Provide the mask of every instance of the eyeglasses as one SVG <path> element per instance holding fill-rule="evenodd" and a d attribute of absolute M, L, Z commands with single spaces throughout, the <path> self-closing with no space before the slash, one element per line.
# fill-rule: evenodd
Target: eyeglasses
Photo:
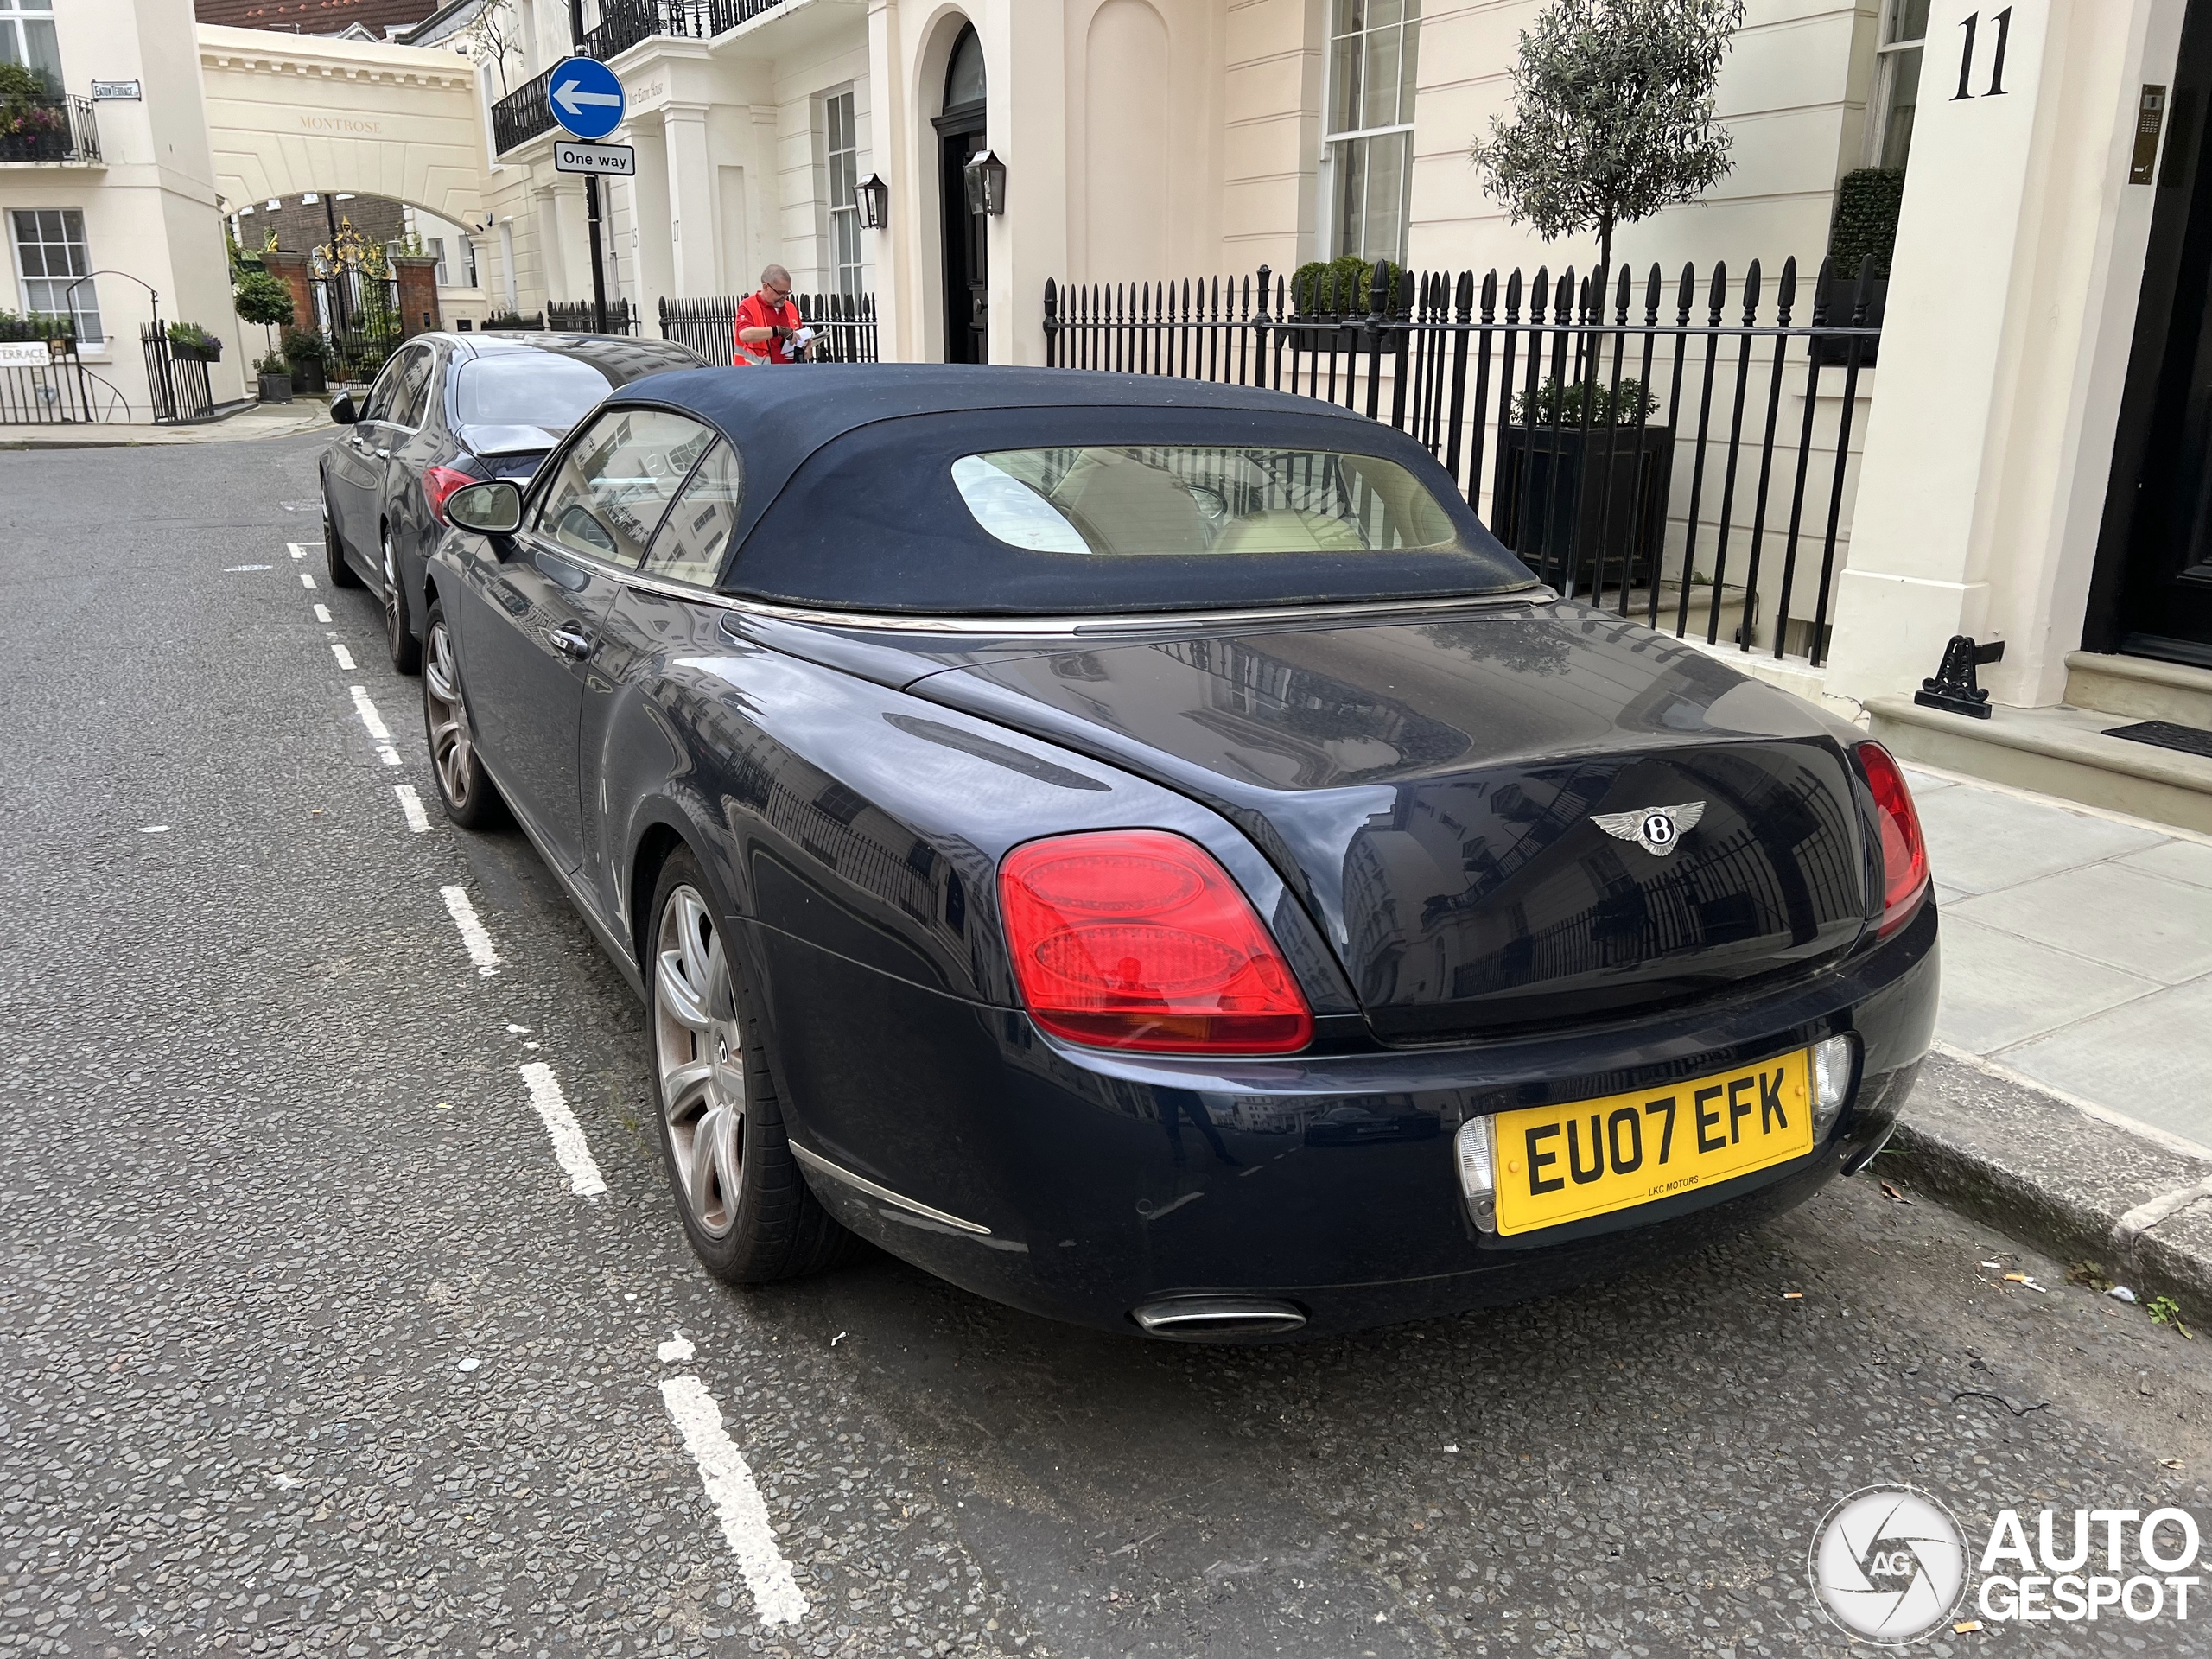
<path fill-rule="evenodd" d="M 770 284 L 764 286 L 764 292 L 779 300 L 787 298 L 792 290 L 790 284 L 779 286 Z"/>

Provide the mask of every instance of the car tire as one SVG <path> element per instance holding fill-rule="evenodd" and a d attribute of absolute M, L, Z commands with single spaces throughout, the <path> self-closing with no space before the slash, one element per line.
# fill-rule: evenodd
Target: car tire
<path fill-rule="evenodd" d="M 327 574 L 332 587 L 339 588 L 358 588 L 363 585 L 362 579 L 349 564 L 326 500 L 324 509 L 323 524 Z"/>
<path fill-rule="evenodd" d="M 724 947 L 735 939 L 689 849 L 677 849 L 660 870 L 646 931 L 652 1096 L 671 1184 L 690 1246 L 711 1274 L 730 1284 L 752 1285 L 801 1276 L 834 1266 L 855 1243 L 813 1196 L 786 1140 L 761 1024 L 738 953 Z"/>
<path fill-rule="evenodd" d="M 393 669 L 404 675 L 413 675 L 421 671 L 422 647 L 413 634 L 401 568 L 388 525 L 382 532 L 381 545 L 384 610 L 388 655 Z"/>
<path fill-rule="evenodd" d="M 425 620 L 426 652 L 422 673 L 425 728 L 436 791 L 446 816 L 459 827 L 473 830 L 494 827 L 506 821 L 505 808 L 476 750 L 457 651 L 441 606 L 433 603 Z"/>

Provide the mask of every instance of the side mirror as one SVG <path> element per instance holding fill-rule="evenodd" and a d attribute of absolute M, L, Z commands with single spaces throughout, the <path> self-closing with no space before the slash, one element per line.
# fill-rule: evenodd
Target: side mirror
<path fill-rule="evenodd" d="M 510 480 L 493 480 L 464 486 L 447 498 L 443 507 L 448 519 L 456 526 L 480 533 L 503 534 L 517 531 L 521 518 L 522 495 L 518 488 Z"/>
<path fill-rule="evenodd" d="M 350 394 L 341 394 L 330 404 L 330 417 L 335 424 L 350 425 L 356 423 L 360 417 Z"/>

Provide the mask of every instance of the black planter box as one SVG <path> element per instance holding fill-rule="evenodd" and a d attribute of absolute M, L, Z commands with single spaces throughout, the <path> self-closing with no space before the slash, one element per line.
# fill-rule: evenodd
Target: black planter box
<path fill-rule="evenodd" d="M 293 397 L 293 382 L 289 372 L 258 372 L 258 400 L 263 403 L 289 403 Z"/>
<path fill-rule="evenodd" d="M 1831 278 L 1827 293 L 1827 327 L 1851 327 L 1859 296 L 1858 278 Z M 1872 276 L 1867 282 L 1867 306 L 1862 327 L 1877 329 L 1882 324 L 1885 309 L 1888 276 Z M 1819 360 L 1823 366 L 1847 366 L 1853 343 L 1852 337 L 1821 337 L 1818 341 Z M 1858 340 L 1858 364 L 1862 369 L 1876 365 L 1879 340 L 1869 337 Z"/>
<path fill-rule="evenodd" d="M 323 360 L 319 358 L 289 359 L 291 386 L 295 393 L 302 395 L 319 394 L 327 390 Z"/>
<path fill-rule="evenodd" d="M 172 339 L 168 342 L 172 361 L 213 363 L 219 361 L 221 354 L 221 340 L 211 340 L 209 345 L 204 348 Z"/>
<path fill-rule="evenodd" d="M 1649 586 L 1663 543 L 1671 471 L 1672 429 L 1663 425 L 1581 428 L 1517 425 L 1503 429 L 1491 529 L 1541 577 L 1565 591 L 1571 580 L 1576 594 Z"/>

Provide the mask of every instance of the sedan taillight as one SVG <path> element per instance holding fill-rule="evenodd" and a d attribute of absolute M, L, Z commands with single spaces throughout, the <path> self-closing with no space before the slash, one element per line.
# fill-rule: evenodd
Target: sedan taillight
<path fill-rule="evenodd" d="M 432 514 L 442 524 L 450 524 L 445 511 L 445 501 L 457 490 L 485 480 L 467 474 L 443 465 L 433 465 L 424 470 L 423 479 L 424 493 Z"/>
<path fill-rule="evenodd" d="M 1880 833 L 1885 881 L 1884 903 L 1878 936 L 1885 937 L 1897 931 L 1917 909 L 1929 886 L 1929 866 L 1921 826 L 1902 771 L 1887 750 L 1875 741 L 1864 741 L 1857 745 L 1856 754 L 1874 799 Z"/>
<path fill-rule="evenodd" d="M 1188 1053 L 1284 1053 L 1304 1047 L 1312 1039 L 1313 1017 L 1295 979 L 1246 896 L 1208 852 L 1180 836 L 1158 830 L 1116 830 L 1071 835 L 1026 843 L 1006 856 L 998 877 L 1001 908 L 1017 982 L 1031 1015 L 1043 1029 L 1072 1042 L 1103 1047 Z"/>

